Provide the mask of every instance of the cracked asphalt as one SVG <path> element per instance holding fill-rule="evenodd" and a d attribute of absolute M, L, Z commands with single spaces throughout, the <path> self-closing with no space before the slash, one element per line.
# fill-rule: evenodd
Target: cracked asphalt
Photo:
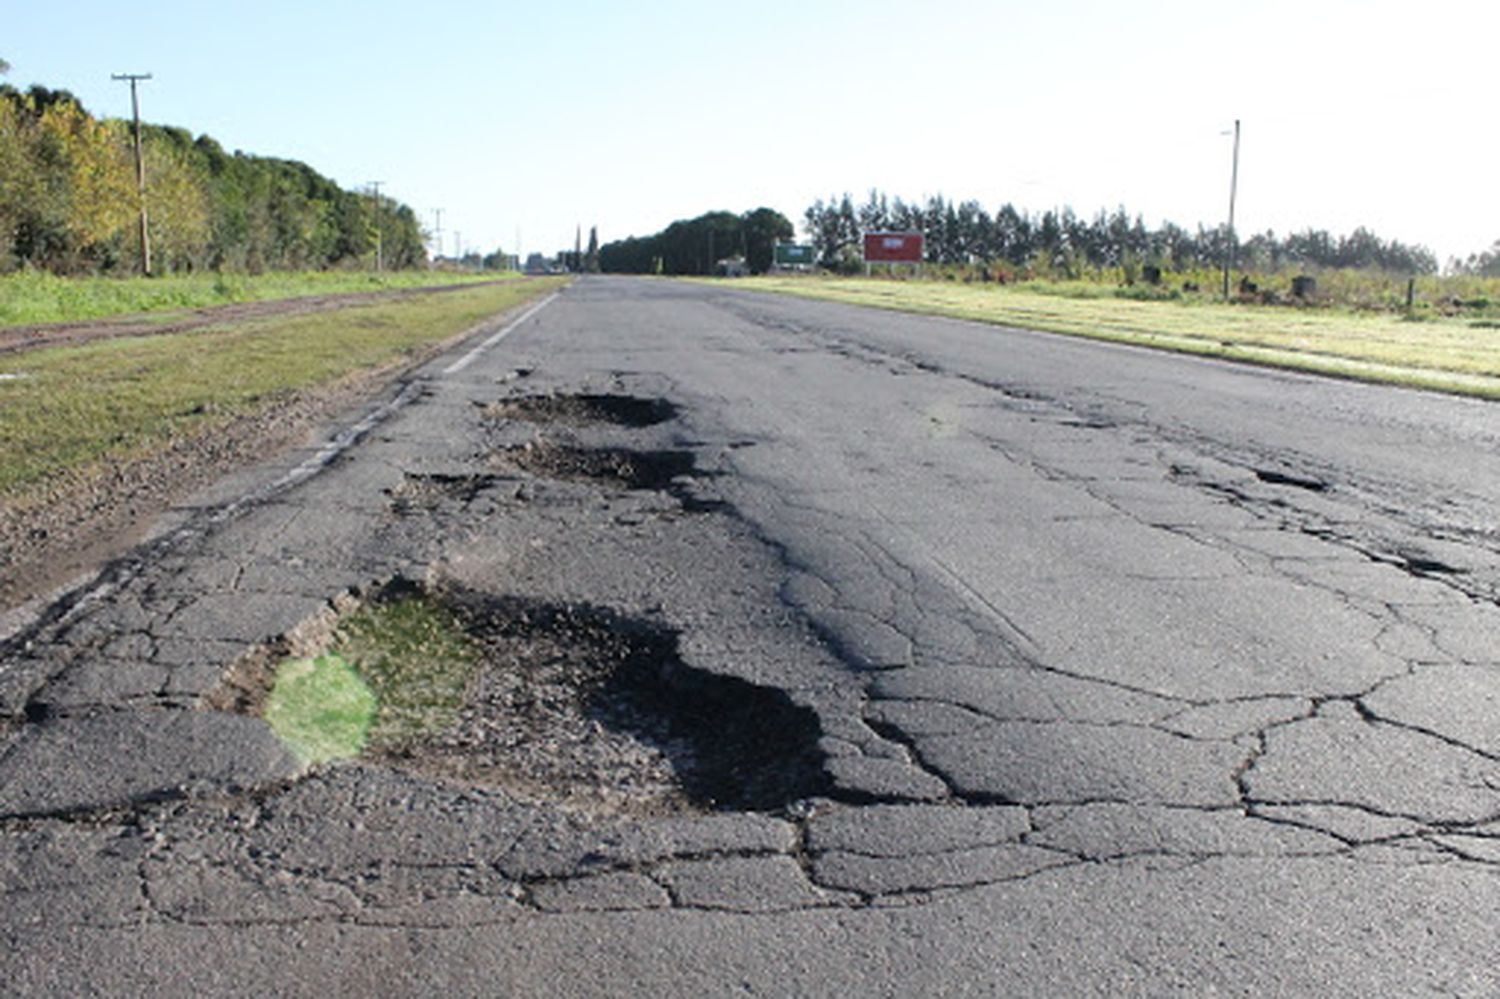
<path fill-rule="evenodd" d="M 141 548 L 10 631 L 0 648 L 0 916 L 5 991 L 36 994 L 948 994 L 1500 994 L 1500 421 L 1492 404 L 1275 372 L 1017 331 L 662 281 L 588 277 L 512 325 L 486 330 L 305 448 L 230 478 L 173 512 Z M 550 728 L 513 752 L 554 756 L 561 783 L 496 776 L 494 765 L 434 772 L 383 757 L 306 769 L 223 693 L 243 665 L 310 640 L 344 604 L 396 580 L 523 609 L 526 622 L 585 621 L 592 645 L 520 630 L 505 654 L 568 671 L 624 642 L 644 722 L 546 704 Z M 701 768 L 717 736 L 750 763 Z M 477 694 L 467 724 L 498 726 Z"/>

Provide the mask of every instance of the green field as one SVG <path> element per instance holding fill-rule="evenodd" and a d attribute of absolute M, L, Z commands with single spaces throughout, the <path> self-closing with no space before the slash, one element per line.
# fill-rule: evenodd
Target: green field
<path fill-rule="evenodd" d="M 970 320 L 1132 344 L 1337 376 L 1500 399 L 1500 323 L 1437 315 L 1416 322 L 1396 313 L 1179 300 L 1141 301 L 1101 294 L 1098 287 L 963 284 L 955 282 L 821 277 L 760 277 L 736 281 L 735 287 Z"/>
<path fill-rule="evenodd" d="M 141 313 L 169 314 L 178 311 L 245 302 L 276 300 L 323 294 L 392 290 L 518 278 L 513 272 L 478 274 L 415 270 L 375 273 L 367 271 L 268 273 L 257 275 L 204 273 L 145 278 L 64 278 L 37 270 L 0 276 L 0 326 L 69 322 Z"/>
<path fill-rule="evenodd" d="M 563 279 L 512 281 L 297 316 L 260 319 L 172 334 L 104 339 L 75 346 L 39 349 L 0 357 L 0 501 L 15 501 L 69 476 L 99 474 L 119 463 L 150 456 L 184 436 L 206 433 L 256 409 L 363 371 L 398 362 L 483 320 L 557 288 Z"/>

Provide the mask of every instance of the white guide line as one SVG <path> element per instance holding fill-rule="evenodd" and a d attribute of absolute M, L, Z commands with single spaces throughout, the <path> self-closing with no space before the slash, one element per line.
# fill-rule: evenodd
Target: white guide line
<path fill-rule="evenodd" d="M 453 375 L 465 369 L 484 352 L 508 335 L 522 323 L 537 313 L 557 297 L 558 293 L 554 291 L 503 328 L 486 339 L 443 370 L 443 375 Z"/>

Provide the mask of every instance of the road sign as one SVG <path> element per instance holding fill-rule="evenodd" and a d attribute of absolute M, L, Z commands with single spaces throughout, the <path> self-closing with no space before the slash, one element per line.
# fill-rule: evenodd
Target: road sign
<path fill-rule="evenodd" d="M 815 262 L 815 255 L 814 248 L 810 245 L 788 244 L 777 244 L 774 248 L 774 263 L 779 266 L 812 266 Z"/>
<path fill-rule="evenodd" d="M 920 263 L 923 255 L 923 237 L 921 233 L 881 232 L 871 232 L 864 235 L 864 257 L 867 262 L 899 262 Z"/>

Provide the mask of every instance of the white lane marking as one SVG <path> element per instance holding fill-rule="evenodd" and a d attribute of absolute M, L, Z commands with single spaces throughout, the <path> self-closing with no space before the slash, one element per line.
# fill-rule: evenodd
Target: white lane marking
<path fill-rule="evenodd" d="M 557 297 L 558 292 L 553 292 L 502 329 L 489 337 L 443 370 L 443 375 L 453 375 L 465 369 L 471 364 L 485 351 L 500 341 L 525 321 L 533 316 Z"/>

